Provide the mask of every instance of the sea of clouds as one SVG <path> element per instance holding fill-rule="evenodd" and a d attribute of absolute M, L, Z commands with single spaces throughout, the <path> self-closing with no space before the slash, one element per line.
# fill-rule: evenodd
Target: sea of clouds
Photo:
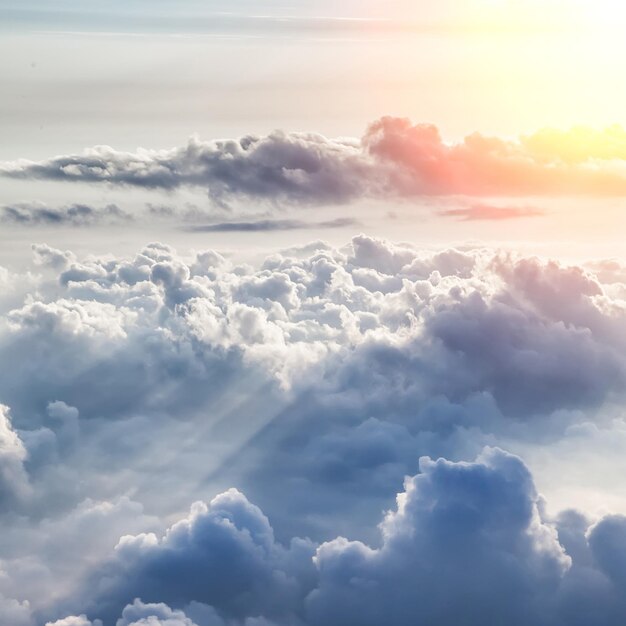
<path fill-rule="evenodd" d="M 321 242 L 279 251 L 254 265 L 210 250 L 186 255 L 156 242 L 129 256 L 81 256 L 42 244 L 33 246 L 32 264 L 20 270 L 0 269 L 0 623 L 10 626 L 404 626 L 425 625 L 618 626 L 626 610 L 626 516 L 589 513 L 582 502 L 558 512 L 539 494 L 529 465 L 509 448 L 555 444 L 575 435 L 579 450 L 597 445 L 598 431 L 616 426 L 626 392 L 626 268 L 613 260 L 577 267 L 481 247 L 430 251 L 360 235 L 338 249 Z"/>

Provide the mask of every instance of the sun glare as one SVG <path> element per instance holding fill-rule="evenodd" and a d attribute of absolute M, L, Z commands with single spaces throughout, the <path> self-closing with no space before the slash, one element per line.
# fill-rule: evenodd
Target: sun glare
<path fill-rule="evenodd" d="M 495 30 L 504 26 L 508 29 L 516 26 L 523 31 L 529 28 L 555 28 L 561 30 L 591 30 L 614 31 L 623 27 L 626 22 L 626 3 L 614 0 L 483 0 L 477 10 L 478 20 L 489 22 Z"/>

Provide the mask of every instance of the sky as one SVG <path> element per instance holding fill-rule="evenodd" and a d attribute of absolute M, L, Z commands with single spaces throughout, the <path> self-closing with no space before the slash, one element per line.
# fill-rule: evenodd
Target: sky
<path fill-rule="evenodd" d="M 612 0 L 345 0 L 130 0 L 0 1 L 0 525 L 0 626 L 590 626 L 622 626 L 626 617 L 626 247 L 626 88 L 625 7 Z"/>

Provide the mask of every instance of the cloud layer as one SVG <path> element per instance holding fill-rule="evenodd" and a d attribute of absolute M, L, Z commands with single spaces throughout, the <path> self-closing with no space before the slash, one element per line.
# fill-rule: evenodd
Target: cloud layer
<path fill-rule="evenodd" d="M 626 517 L 608 516 L 592 526 L 572 510 L 557 520 L 546 519 L 530 473 L 520 459 L 496 449 L 487 449 L 472 463 L 459 463 L 421 458 L 419 474 L 407 479 L 394 509 L 387 512 L 380 526 L 380 546 L 376 548 L 340 537 L 316 546 L 306 540 L 293 539 L 288 548 L 276 543 L 268 519 L 240 493 L 232 489 L 209 502 L 194 504 L 189 515 L 173 524 L 161 538 L 154 535 L 122 536 L 114 554 L 89 582 L 85 594 L 94 596 L 92 612 L 122 616 L 116 626 L 137 625 L 197 626 L 294 624 L 327 625 L 361 624 L 374 626 L 384 621 L 395 624 L 456 624 L 479 625 L 491 621 L 499 623 L 561 625 L 594 623 L 604 625 L 619 624 L 625 608 L 622 591 L 625 572 L 621 549 L 626 538 Z M 166 603 L 130 601 L 134 594 L 166 599 L 169 604 L 182 608 L 172 610 Z M 91 625 L 83 615 L 53 625 Z M 115 624 L 114 618 L 105 618 L 105 624 Z"/>
<path fill-rule="evenodd" d="M 0 512 L 4 531 L 1 539 L 0 616 L 16 626 L 95 624 L 134 626 L 297 626 L 437 623 L 479 625 L 490 621 L 524 625 L 619 624 L 623 610 L 625 521 L 618 515 L 600 516 L 581 510 L 550 514 L 524 461 L 499 448 L 536 449 L 561 440 L 567 453 L 615 436 L 626 385 L 626 272 L 615 259 L 579 267 L 483 248 L 429 251 L 359 235 L 339 249 L 322 242 L 277 252 L 251 265 L 211 250 L 183 254 L 156 242 L 129 256 L 81 256 L 41 244 L 33 247 L 33 262 L 25 272 L 0 272 L 0 397 L 6 406 L 0 413 Z"/>
<path fill-rule="evenodd" d="M 414 125 L 406 119 L 386 117 L 371 124 L 361 139 L 330 139 L 315 133 L 288 133 L 277 131 L 266 136 L 247 136 L 234 140 L 204 141 L 193 137 L 186 146 L 165 150 L 140 149 L 135 152 L 121 152 L 107 146 L 96 146 L 81 154 L 65 155 L 37 162 L 23 160 L 1 164 L 0 169 L 5 176 L 23 179 L 69 181 L 169 190 L 185 187 L 204 187 L 213 201 L 220 205 L 250 199 L 271 204 L 317 205 L 345 203 L 365 198 L 413 198 L 423 196 L 542 196 L 565 195 L 622 196 L 626 193 L 626 134 L 621 127 L 612 127 L 604 131 L 576 128 L 566 132 L 547 130 L 515 140 L 494 138 L 474 133 L 458 143 L 445 143 L 436 127 L 425 124 Z"/>

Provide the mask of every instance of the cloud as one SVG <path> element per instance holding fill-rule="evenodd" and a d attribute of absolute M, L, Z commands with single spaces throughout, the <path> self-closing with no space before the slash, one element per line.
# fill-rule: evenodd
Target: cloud
<path fill-rule="evenodd" d="M 416 622 L 446 624 L 482 624 L 489 620 L 510 624 L 546 623 L 545 611 L 562 578 L 570 566 L 570 560 L 558 542 L 556 531 L 541 521 L 537 497 L 530 475 L 519 460 L 493 449 L 471 464 L 455 464 L 442 460 L 423 459 L 420 464 L 421 473 L 405 481 L 405 491 L 398 496 L 397 511 L 389 512 L 381 525 L 382 546 L 375 550 L 361 543 L 337 539 L 319 547 L 315 558 L 320 577 L 319 586 L 307 599 L 310 623 L 327 625 L 353 623 L 372 625 L 385 621 L 400 626 Z"/>
<path fill-rule="evenodd" d="M 219 204 L 238 198 L 254 198 L 271 202 L 291 202 L 299 204 L 316 204 L 320 202 L 344 202 L 357 195 L 369 168 L 368 164 L 363 162 L 361 150 L 357 142 L 345 140 L 332 140 L 316 134 L 287 134 L 278 131 L 265 137 L 247 136 L 237 140 L 203 142 L 194 137 L 185 147 L 162 151 L 141 150 L 137 153 L 119 152 L 110 147 L 100 146 L 88 150 L 82 155 L 63 156 L 39 163 L 21 162 L 3 167 L 5 173 L 12 177 L 85 182 L 104 182 L 114 185 L 122 185 L 167 190 L 189 185 L 206 187 L 211 198 Z"/>
<path fill-rule="evenodd" d="M 0 508 L 4 509 L 20 502 L 29 495 L 30 487 L 24 466 L 27 456 L 27 451 L 22 441 L 13 428 L 10 417 L 8 407 L 0 404 Z"/>
<path fill-rule="evenodd" d="M 79 616 L 69 616 L 60 620 L 52 622 L 48 622 L 45 626 L 99 626 L 100 622 L 99 621 L 93 622 L 87 619 L 87 618 L 84 614 Z"/>
<path fill-rule="evenodd" d="M 487 445 L 529 450 L 563 440 L 585 424 L 605 425 L 623 404 L 626 375 L 624 301 L 619 282 L 624 272 L 616 261 L 580 267 L 481 248 L 430 251 L 360 235 L 338 249 L 318 241 L 244 264 L 211 249 L 182 255 L 163 243 L 152 243 L 130 255 L 82 255 L 37 244 L 28 276 L 7 270 L 0 310 L 0 397 L 11 409 L 0 466 L 9 477 L 2 509 L 0 596 L 39 625 L 70 615 L 104 619 L 110 626 L 138 599 L 150 608 L 127 619 L 177 620 L 233 626 L 268 623 L 307 626 L 357 615 L 360 604 L 380 618 L 379 607 L 414 597 L 433 615 L 446 615 L 465 600 L 457 596 L 435 603 L 444 593 L 444 578 L 454 592 L 472 586 L 446 546 L 476 545 L 476 583 L 492 587 L 540 624 L 560 626 L 560 611 L 587 616 L 589 623 L 614 625 L 609 617 L 620 607 L 611 586 L 619 585 L 619 533 L 611 531 L 593 551 L 587 539 L 596 521 L 549 520 L 523 463 L 502 453 L 488 453 L 467 465 Z M 418 476 L 402 498 L 416 506 L 387 517 L 410 529 L 420 546 L 402 542 L 386 520 L 379 535 L 380 510 L 394 509 L 393 496 L 406 476 Z M 432 581 L 422 568 L 432 561 L 442 565 Z M 594 603 L 607 607 L 599 620 L 590 619 Z M 570 449 L 553 444 L 549 451 L 572 457 Z M 584 437 L 577 445 L 598 444 L 605 438 Z M 410 580 L 420 580 L 424 595 L 408 587 Z M 560 544 L 573 561 L 568 571 Z M 421 463 L 420 456 L 449 459 Z M 434 526 L 448 533 L 438 541 Z M 509 609 L 495 602 L 499 617 Z M 551 618 L 541 622 L 538 606 Z"/>
<path fill-rule="evenodd" d="M 172 609 L 163 603 L 153 604 L 146 604 L 137 599 L 133 603 L 126 606 L 123 611 L 121 617 L 117 622 L 116 626 L 197 626 L 181 611 Z M 215 618 L 214 623 L 206 626 L 218 626 L 218 622 L 219 618 Z"/>
<path fill-rule="evenodd" d="M 532 259 L 516 259 L 488 250 L 425 252 L 359 235 L 343 250 L 316 245 L 304 251 L 274 255 L 255 266 L 238 266 L 211 250 L 186 258 L 160 243 L 151 245 L 129 257 L 85 258 L 39 245 L 35 250 L 36 268 L 43 273 L 32 295 L 5 311 L 6 328 L 0 334 L 0 356 L 6 364 L 0 382 L 0 397 L 12 407 L 16 426 L 23 432 L 44 428 L 54 433 L 52 444 L 31 435 L 30 445 L 38 448 L 30 467 L 43 487 L 53 475 L 41 465 L 45 454 L 68 454 L 80 439 L 85 464 L 116 428 L 128 428 L 125 452 L 158 467 L 160 441 L 145 441 L 145 424 L 181 438 L 201 415 L 206 439 L 198 436 L 198 450 L 210 440 L 209 433 L 226 414 L 239 431 L 233 439 L 246 450 L 235 469 L 226 463 L 222 472 L 238 472 L 240 484 L 256 498 L 281 470 L 293 477 L 293 497 L 298 499 L 295 476 L 334 502 L 326 504 L 327 515 L 349 505 L 355 485 L 376 479 L 377 486 L 362 493 L 375 512 L 391 484 L 412 470 L 415 457 L 400 442 L 405 439 L 425 454 L 452 454 L 463 438 L 458 429 L 478 429 L 476 436 L 465 436 L 470 451 L 487 436 L 510 434 L 516 428 L 527 428 L 526 437 L 537 440 L 563 424 L 551 415 L 556 411 L 595 411 L 622 395 L 626 373 L 623 307 L 594 276 L 581 269 Z M 229 409 L 243 384 L 256 394 L 254 419 Z M 275 513 L 279 500 L 268 495 L 269 512 L 281 527 L 294 521 Z M 341 474 L 340 496 L 328 488 L 330 477 Z M 247 460 L 268 454 L 267 464 L 247 469 Z M 154 490 L 163 469 L 156 468 L 144 488 Z M 306 530 L 316 537 L 327 521 Z M 318 505 L 313 497 L 300 506 L 313 509 Z M 84 487 L 81 497 L 99 497 Z M 55 486 L 58 499 L 66 483 Z M 299 441 L 295 433 L 312 434 Z M 225 461 L 222 450 L 214 463 Z"/>
<path fill-rule="evenodd" d="M 422 457 L 417 475 L 405 478 L 404 488 L 379 525 L 377 547 L 339 537 L 315 546 L 306 540 L 292 539 L 288 549 L 277 543 L 267 517 L 234 489 L 221 494 L 208 504 L 195 503 L 189 516 L 173 524 L 162 537 L 146 534 L 122 537 L 111 560 L 93 572 L 87 590 L 94 598 L 91 612 L 102 615 L 107 626 L 121 613 L 117 626 L 195 626 L 189 614 L 202 626 L 290 624 L 304 626 L 358 624 L 362 625 L 431 623 L 479 626 L 491 621 L 522 626 L 560 626 L 593 623 L 602 626 L 620 625 L 625 606 L 622 591 L 625 572 L 626 517 L 608 516 L 593 524 L 576 511 L 568 511 L 551 521 L 529 471 L 519 458 L 495 448 L 486 448 L 472 463 Z M 162 596 L 167 602 L 126 601 L 138 590 L 152 598 Z M 78 624 L 91 624 L 85 617 L 75 618 Z"/>
<path fill-rule="evenodd" d="M 52 208 L 40 203 L 32 204 L 18 204 L 0 207 L 0 222 L 7 224 L 23 226 L 37 225 L 50 226 L 90 226 L 98 224 L 106 224 L 125 223 L 132 219 L 132 216 L 113 204 L 100 208 L 96 208 L 83 204 L 74 204 L 56 208 Z"/>
<path fill-rule="evenodd" d="M 238 491 L 231 489 L 206 504 L 201 502 L 194 504 L 188 517 L 177 522 L 159 539 L 154 534 L 122 537 L 116 548 L 116 557 L 87 584 L 102 588 L 102 576 L 107 579 L 106 588 L 92 610 L 100 615 L 111 614 L 111 620 L 132 597 L 140 597 L 145 600 L 159 599 L 178 606 L 194 601 L 212 606 L 225 614 L 242 619 L 251 615 L 288 615 L 301 599 L 303 591 L 297 578 L 308 567 L 313 572 L 313 545 L 305 540 L 296 540 L 288 550 L 275 542 L 273 531 L 267 518 Z M 125 610 L 129 617 L 141 607 Z M 92 591 L 86 588 L 85 592 L 88 596 Z"/>
<path fill-rule="evenodd" d="M 0 595 L 0 621 L 5 624 L 9 624 L 12 626 L 34 626 L 34 622 L 28 601 L 21 602 L 17 600 Z"/>
<path fill-rule="evenodd" d="M 329 229 L 349 227 L 358 225 L 357 221 L 351 218 L 337 218 L 332 220 L 320 222 L 308 222 L 300 220 L 282 220 L 272 219 L 244 222 L 224 222 L 220 223 L 194 226 L 189 228 L 195 232 L 265 232 L 291 230 L 318 229 Z"/>
<path fill-rule="evenodd" d="M 288 133 L 277 131 L 265 136 L 247 136 L 237 139 L 208 141 L 192 138 L 186 146 L 165 150 L 140 149 L 135 152 L 122 152 L 108 146 L 96 146 L 80 154 L 64 155 L 37 162 L 24 160 L 0 164 L 0 170 L 5 176 L 33 180 L 56 180 L 169 190 L 190 186 L 205 188 L 215 204 L 223 206 L 233 202 L 251 200 L 273 204 L 305 205 L 340 204 L 367 198 L 382 199 L 456 195 L 513 197 L 566 195 L 619 196 L 626 194 L 626 147 L 625 132 L 618 126 L 602 132 L 576 128 L 566 132 L 547 130 L 515 140 L 494 138 L 475 133 L 456 143 L 445 143 L 435 125 L 413 124 L 408 119 L 384 117 L 370 125 L 361 139 L 330 139 L 316 133 Z"/>
<path fill-rule="evenodd" d="M 459 208 L 440 211 L 440 214 L 447 217 L 454 217 L 462 221 L 478 221 L 482 220 L 491 221 L 515 219 L 520 218 L 541 216 L 545 213 L 542 210 L 531 207 L 520 207 L 494 206 L 483 204 L 476 204 L 468 207 Z"/>
<path fill-rule="evenodd" d="M 397 168 L 392 179 L 393 188 L 401 195 L 445 195 L 454 194 L 477 196 L 590 195 L 606 196 L 623 195 L 626 191 L 623 162 L 626 157 L 626 133 L 618 127 L 614 130 L 617 140 L 609 156 L 604 148 L 606 137 L 591 130 L 586 132 L 597 140 L 586 145 L 573 160 L 568 145 L 581 132 L 576 129 L 563 133 L 544 131 L 515 141 L 489 137 L 476 133 L 455 144 L 445 144 L 436 126 L 424 124 L 412 125 L 408 119 L 385 117 L 371 125 L 362 141 L 367 152 L 386 164 L 394 163 Z"/>

